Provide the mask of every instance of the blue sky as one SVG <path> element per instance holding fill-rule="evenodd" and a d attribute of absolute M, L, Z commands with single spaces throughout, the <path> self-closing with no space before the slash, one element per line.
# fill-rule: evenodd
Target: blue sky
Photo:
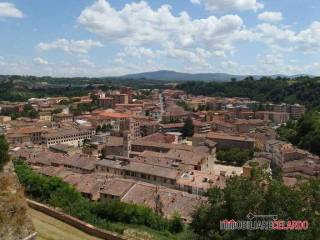
<path fill-rule="evenodd" d="M 127 0 L 51 0 L 10 0 L 0 1 L 0 74 L 9 74 L 65 76 L 110 76 L 164 69 L 186 72 L 224 72 L 236 74 L 299 74 L 304 73 L 320 75 L 320 1 L 314 0 L 164 0 L 135 1 Z"/>

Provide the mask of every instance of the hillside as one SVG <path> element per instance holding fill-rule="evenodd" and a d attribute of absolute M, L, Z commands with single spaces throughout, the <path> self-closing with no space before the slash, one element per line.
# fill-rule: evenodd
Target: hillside
<path fill-rule="evenodd" d="M 0 172 L 0 232 L 0 239 L 12 240 L 21 239 L 25 238 L 34 233 L 34 227 L 32 222 L 27 213 L 27 205 L 24 196 L 23 190 L 18 182 L 13 169 L 12 163 L 8 163 L 4 168 L 2 172 Z"/>

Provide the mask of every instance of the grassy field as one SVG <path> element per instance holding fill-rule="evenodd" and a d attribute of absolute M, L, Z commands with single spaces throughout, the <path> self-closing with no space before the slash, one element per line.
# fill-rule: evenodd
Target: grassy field
<path fill-rule="evenodd" d="M 65 223 L 33 209 L 29 208 L 28 211 L 38 235 L 37 240 L 102 240 L 91 236 Z M 178 235 L 174 236 L 168 233 L 159 232 L 142 226 L 127 225 L 124 234 L 128 239 L 137 240 L 183 240 L 189 240 L 193 239 L 188 231 L 183 232 Z"/>
<path fill-rule="evenodd" d="M 77 229 L 58 220 L 42 213 L 33 209 L 29 209 L 29 213 L 31 217 L 38 235 L 37 239 L 40 240 L 62 240 L 66 239 L 71 240 L 99 240 L 99 239 L 91 236 Z"/>

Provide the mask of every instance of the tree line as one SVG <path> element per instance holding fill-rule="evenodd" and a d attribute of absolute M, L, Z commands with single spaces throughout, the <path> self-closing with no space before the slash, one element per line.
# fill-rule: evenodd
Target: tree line
<path fill-rule="evenodd" d="M 281 77 L 274 78 L 268 77 L 263 77 L 259 80 L 256 80 L 252 77 L 248 77 L 242 81 L 220 82 L 209 82 L 195 81 L 185 82 L 177 85 L 177 88 L 184 90 L 189 94 L 224 97 L 247 97 L 257 101 L 263 102 L 270 101 L 276 103 L 286 102 L 290 104 L 297 103 L 303 104 L 310 108 L 320 105 L 320 100 L 319 96 L 320 92 L 320 78 L 318 77 L 314 78 L 306 76 L 304 77 L 291 78 Z"/>

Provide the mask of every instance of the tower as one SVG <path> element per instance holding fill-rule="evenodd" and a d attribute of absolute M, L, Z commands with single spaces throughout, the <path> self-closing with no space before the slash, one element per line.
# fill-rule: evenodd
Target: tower
<path fill-rule="evenodd" d="M 123 156 L 128 157 L 130 156 L 131 148 L 131 135 L 130 131 L 124 131 L 123 134 Z"/>

